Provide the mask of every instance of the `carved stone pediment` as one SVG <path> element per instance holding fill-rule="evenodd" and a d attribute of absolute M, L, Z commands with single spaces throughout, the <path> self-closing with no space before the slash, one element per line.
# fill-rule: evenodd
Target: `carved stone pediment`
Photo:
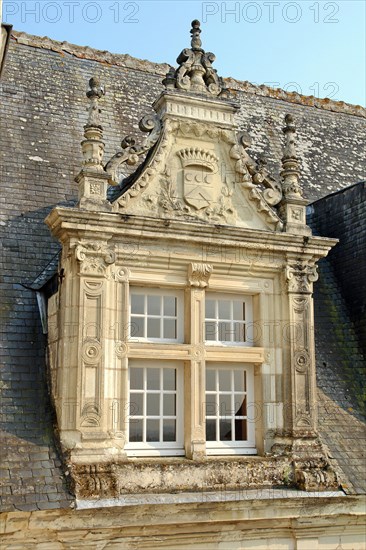
<path fill-rule="evenodd" d="M 222 128 L 219 124 L 209 123 L 191 119 L 183 120 L 179 117 L 169 117 L 164 121 L 160 138 L 154 150 L 130 187 L 114 202 L 114 210 L 123 213 L 170 219 L 174 218 L 266 230 L 279 230 L 283 226 L 274 208 L 266 200 L 258 186 L 258 179 L 263 182 L 255 163 L 248 155 L 233 124 L 232 129 Z M 167 97 L 168 110 L 173 108 L 175 101 Z"/>

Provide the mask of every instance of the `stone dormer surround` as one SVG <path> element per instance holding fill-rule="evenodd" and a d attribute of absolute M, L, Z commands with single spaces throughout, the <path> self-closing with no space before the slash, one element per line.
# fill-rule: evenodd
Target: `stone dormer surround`
<path fill-rule="evenodd" d="M 63 275 L 59 290 L 49 301 L 49 342 L 52 390 L 62 448 L 70 467 L 76 495 L 80 499 L 117 498 L 124 493 L 210 490 L 222 485 L 232 488 L 291 485 L 310 490 L 335 489 L 339 480 L 330 465 L 317 433 L 312 286 L 317 279 L 316 264 L 337 241 L 313 236 L 305 220 L 306 203 L 300 185 L 300 164 L 296 153 L 295 126 L 291 115 L 285 119 L 281 178 L 277 179 L 267 172 L 265 159 L 253 160 L 250 155 L 250 132 L 239 134 L 235 121 L 237 105 L 226 98 L 225 86 L 212 67 L 214 56 L 201 49 L 199 21 L 192 22 L 192 44 L 177 57 L 178 69 L 169 71 L 164 81 L 166 89 L 153 105 L 157 116 L 141 120 L 140 128 L 149 135 L 137 145 L 129 136 L 122 141 L 121 151 L 105 163 L 101 112 L 104 90 L 97 78 L 90 80 L 90 108 L 82 142 L 83 166 L 76 179 L 79 185 L 79 204 L 74 208 L 56 207 L 46 219 L 52 233 L 62 244 L 61 266 Z M 183 456 L 131 456 L 128 438 L 128 368 L 132 361 L 178 362 L 183 367 L 184 404 L 182 410 L 184 437 Z M 254 440 L 250 455 L 208 456 L 205 414 L 205 370 L 208 364 L 248 365 L 253 371 Z M 130 288 L 179 290 L 184 298 L 184 340 L 176 343 L 141 342 L 130 337 Z M 248 346 L 207 346 L 204 338 L 205 300 L 207 292 L 248 296 L 253 302 L 252 339 Z M 107 185 L 119 185 L 122 192 L 112 204 L 107 199 Z M 123 165 L 136 166 L 135 174 L 125 183 L 120 181 Z"/>

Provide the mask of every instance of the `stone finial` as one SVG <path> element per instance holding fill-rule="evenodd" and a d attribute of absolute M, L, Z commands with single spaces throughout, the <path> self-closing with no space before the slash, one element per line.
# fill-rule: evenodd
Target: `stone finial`
<path fill-rule="evenodd" d="M 279 208 L 279 212 L 284 222 L 284 230 L 287 232 L 305 235 L 311 235 L 311 230 L 306 224 L 306 206 L 309 202 L 304 199 L 299 183 L 300 169 L 300 163 L 296 152 L 295 141 L 295 136 L 296 130 L 293 118 L 289 113 L 285 118 L 285 127 L 282 129 L 285 136 L 285 142 L 284 153 L 282 159 L 282 169 L 281 173 L 282 181 L 282 200 Z"/>
<path fill-rule="evenodd" d="M 100 84 L 99 78 L 94 77 L 89 80 L 89 89 L 86 94 L 90 101 L 90 105 L 88 111 L 88 119 L 86 127 L 97 127 L 102 129 L 100 122 L 100 116 L 101 111 L 99 108 L 99 100 L 106 94 L 103 88 Z"/>
<path fill-rule="evenodd" d="M 289 113 L 285 117 L 285 127 L 282 129 L 285 136 L 285 141 L 284 154 L 282 158 L 282 165 L 283 169 L 281 173 L 283 180 L 283 194 L 285 198 L 302 198 L 302 192 L 299 184 L 300 168 L 300 164 L 296 153 L 295 142 L 295 136 L 296 130 L 293 118 Z"/>
<path fill-rule="evenodd" d="M 103 129 L 100 123 L 100 115 L 101 111 L 99 107 L 99 101 L 105 93 L 98 78 L 94 77 L 89 80 L 89 89 L 86 93 L 86 95 L 90 101 L 90 104 L 88 110 L 88 119 L 86 124 L 84 127 L 84 140 L 81 144 L 84 159 L 83 164 L 89 168 L 100 171 L 103 170 L 102 159 L 103 161 L 104 148 L 104 144 L 102 140 L 103 136 Z"/>
<path fill-rule="evenodd" d="M 163 82 L 167 89 L 175 89 L 184 90 L 189 92 L 202 93 L 212 96 L 216 96 L 223 91 L 223 84 L 216 71 L 212 66 L 216 56 L 211 52 L 206 52 L 201 48 L 202 44 L 200 36 L 201 32 L 200 23 L 198 20 L 193 20 L 191 26 L 191 49 L 187 48 L 182 51 L 176 60 L 179 66 L 176 70 L 172 69 L 168 72 Z"/>
<path fill-rule="evenodd" d="M 100 122 L 100 114 L 99 101 L 105 94 L 104 90 L 98 78 L 94 77 L 89 80 L 89 88 L 86 95 L 89 100 L 88 115 L 87 122 L 84 126 L 84 139 L 81 143 L 83 158 L 83 164 L 82 169 L 75 180 L 79 185 L 79 204 L 80 208 L 87 209 L 92 211 L 101 210 L 107 211 L 111 209 L 111 205 L 107 200 L 107 192 L 108 176 L 104 170 L 103 163 L 104 149 L 105 145 L 103 141 L 103 129 Z"/>
<path fill-rule="evenodd" d="M 192 36 L 191 43 L 191 48 L 194 50 L 201 49 L 202 43 L 201 39 L 200 38 L 200 33 L 202 32 L 200 28 L 200 21 L 196 20 L 193 20 L 191 24 L 192 28 L 191 28 L 190 32 Z"/>

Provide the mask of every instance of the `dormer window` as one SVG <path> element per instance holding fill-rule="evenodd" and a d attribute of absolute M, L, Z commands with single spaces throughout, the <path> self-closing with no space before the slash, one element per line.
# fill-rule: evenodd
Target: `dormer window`
<path fill-rule="evenodd" d="M 252 323 L 252 297 L 236 295 L 207 293 L 205 305 L 205 338 L 207 344 L 239 345 L 252 346 L 253 342 L 251 331 Z"/>
<path fill-rule="evenodd" d="M 177 291 L 154 289 L 146 289 L 132 288 L 130 296 L 130 340 L 152 342 L 163 341 L 167 343 L 175 343 L 183 341 L 183 297 L 181 292 Z"/>

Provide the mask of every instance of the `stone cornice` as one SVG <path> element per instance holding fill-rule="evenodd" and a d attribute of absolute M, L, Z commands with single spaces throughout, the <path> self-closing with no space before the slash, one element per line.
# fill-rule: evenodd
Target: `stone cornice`
<path fill-rule="evenodd" d="M 107 51 L 103 51 L 92 48 L 88 46 L 82 46 L 71 44 L 65 41 L 61 42 L 45 37 L 40 37 L 22 32 L 12 31 L 12 40 L 18 44 L 60 53 L 62 56 L 65 52 L 79 58 L 92 60 L 106 64 L 124 67 L 149 73 L 165 76 L 170 68 L 170 64 L 160 63 L 154 63 L 147 60 L 142 60 L 132 57 L 127 54 L 114 54 Z M 327 98 L 323 99 L 299 94 L 295 92 L 287 92 L 278 88 L 272 88 L 265 85 L 258 86 L 246 81 L 240 81 L 233 78 L 224 78 L 227 89 L 234 91 L 242 91 L 250 94 L 262 96 L 310 107 L 318 108 L 329 111 L 366 118 L 366 109 L 359 105 L 354 105 L 341 101 L 335 101 Z"/>
<path fill-rule="evenodd" d="M 214 225 L 176 220 L 165 220 L 135 216 L 126 216 L 116 213 L 90 212 L 78 209 L 57 207 L 47 216 L 45 221 L 54 235 L 63 242 L 63 235 L 73 236 L 79 239 L 93 234 L 93 239 L 107 240 L 121 236 L 141 239 L 141 233 L 145 241 L 156 240 L 159 233 L 159 243 L 165 241 L 186 242 L 188 234 L 191 242 L 217 244 L 221 246 L 239 246 L 260 249 L 271 247 L 272 250 L 284 253 L 300 254 L 316 260 L 325 256 L 339 240 L 335 239 L 313 236 L 304 236 L 287 233 L 257 230 L 220 225 Z"/>

